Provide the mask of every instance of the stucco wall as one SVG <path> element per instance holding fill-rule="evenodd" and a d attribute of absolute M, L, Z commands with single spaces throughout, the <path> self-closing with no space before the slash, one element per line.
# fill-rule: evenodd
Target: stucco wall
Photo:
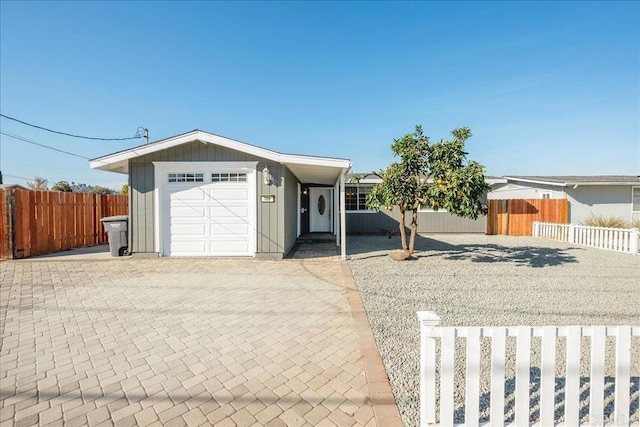
<path fill-rule="evenodd" d="M 501 184 L 494 187 L 487 197 L 489 199 L 498 199 L 502 200 L 507 199 L 536 199 L 541 198 L 541 192 L 551 192 L 550 198 L 565 198 L 565 194 L 562 187 L 539 184 L 507 183 L 509 184 Z"/>
<path fill-rule="evenodd" d="M 591 215 L 601 215 L 607 217 L 619 217 L 627 221 L 632 221 L 632 207 L 631 203 L 632 197 L 631 187 L 627 186 L 580 186 L 574 189 L 569 187 L 565 190 L 570 203 L 570 222 L 574 224 L 581 224 Z"/>

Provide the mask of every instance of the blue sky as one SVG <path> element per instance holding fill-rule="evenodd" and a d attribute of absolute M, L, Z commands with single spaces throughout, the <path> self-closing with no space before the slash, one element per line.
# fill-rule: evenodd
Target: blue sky
<path fill-rule="evenodd" d="M 118 2 L 1 2 L 0 7 L 0 109 L 2 114 L 61 131 L 99 137 L 133 137 L 138 126 L 148 127 L 153 141 L 197 128 L 281 152 L 350 158 L 358 172 L 382 169 L 393 160 L 388 145 L 420 123 L 433 141 L 448 137 L 452 128 L 470 126 L 474 136 L 468 142 L 469 157 L 486 165 L 488 175 L 545 175 L 640 174 L 640 2 Z M 90 170 L 86 160 L 43 149 L 0 134 L 0 167 L 8 183 L 26 184 L 24 179 L 42 175 L 52 183 L 61 180 L 120 187 L 126 176 Z M 1 131 L 92 158 L 134 146 L 144 141 L 102 142 L 79 140 L 47 133 L 2 119 Z"/>

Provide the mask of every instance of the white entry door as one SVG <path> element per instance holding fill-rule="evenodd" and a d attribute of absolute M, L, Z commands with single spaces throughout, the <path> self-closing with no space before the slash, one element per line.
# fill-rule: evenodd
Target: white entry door
<path fill-rule="evenodd" d="M 332 232 L 332 188 L 312 188 L 310 190 L 310 232 Z"/>

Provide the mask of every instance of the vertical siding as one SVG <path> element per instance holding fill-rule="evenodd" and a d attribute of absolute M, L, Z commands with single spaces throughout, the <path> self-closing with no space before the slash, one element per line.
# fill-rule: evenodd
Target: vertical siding
<path fill-rule="evenodd" d="M 286 247 L 284 224 L 285 209 L 288 205 L 285 201 L 285 179 L 283 166 L 249 154 L 210 144 L 195 141 L 191 143 L 178 146 L 136 158 L 130 162 L 131 220 L 131 252 L 154 252 L 155 243 L 154 238 L 154 168 L 152 161 L 258 161 L 256 177 L 257 181 L 257 251 L 282 256 Z M 273 178 L 273 185 L 264 185 L 262 170 L 267 163 Z M 276 196 L 276 203 L 260 203 L 260 196 L 264 194 L 272 194 Z M 295 197 L 292 202 L 295 210 Z"/>
<path fill-rule="evenodd" d="M 267 254 L 278 254 L 282 255 L 284 252 L 284 232 L 280 224 L 280 216 L 284 214 L 284 185 L 283 168 L 280 164 L 272 163 L 259 163 L 257 167 L 258 191 L 258 248 L 257 252 Z M 269 169 L 272 179 L 270 184 L 265 184 L 262 171 L 266 165 Z M 262 195 L 275 195 L 275 203 L 264 203 L 259 200 Z"/>
<path fill-rule="evenodd" d="M 283 202 L 286 201 L 284 204 L 284 214 L 282 217 L 282 221 L 284 233 L 284 253 L 286 254 L 292 249 L 296 242 L 297 236 L 297 223 L 298 213 L 297 209 L 298 187 L 298 181 L 294 175 L 290 171 L 285 169 L 284 178 L 284 193 Z"/>
<path fill-rule="evenodd" d="M 455 216 L 446 212 L 418 212 L 418 232 L 423 233 L 484 233 L 486 230 L 486 217 L 481 217 L 476 220 L 471 220 Z M 400 214 L 398 209 L 394 208 L 391 212 L 386 210 L 382 210 L 377 213 L 366 213 L 346 212 L 346 232 L 352 234 L 382 234 L 390 231 L 394 233 L 399 233 L 399 226 Z M 405 220 L 406 226 L 410 226 L 411 220 L 411 212 L 407 212 Z"/>
<path fill-rule="evenodd" d="M 135 253 L 144 252 L 154 252 L 154 234 L 153 230 L 154 224 L 154 169 L 152 164 L 130 164 L 130 172 L 131 188 L 130 186 L 132 208 L 130 216 L 131 238 L 130 251 Z"/>

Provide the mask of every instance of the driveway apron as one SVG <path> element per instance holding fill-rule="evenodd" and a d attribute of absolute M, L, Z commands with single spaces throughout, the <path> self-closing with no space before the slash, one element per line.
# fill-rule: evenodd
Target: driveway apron
<path fill-rule="evenodd" d="M 348 266 L 334 259 L 269 261 L 242 259 L 125 259 L 69 260 L 54 258 L 0 262 L 1 337 L 0 358 L 0 425 L 239 425 L 301 426 L 306 425 L 399 425 L 397 410 Z"/>

